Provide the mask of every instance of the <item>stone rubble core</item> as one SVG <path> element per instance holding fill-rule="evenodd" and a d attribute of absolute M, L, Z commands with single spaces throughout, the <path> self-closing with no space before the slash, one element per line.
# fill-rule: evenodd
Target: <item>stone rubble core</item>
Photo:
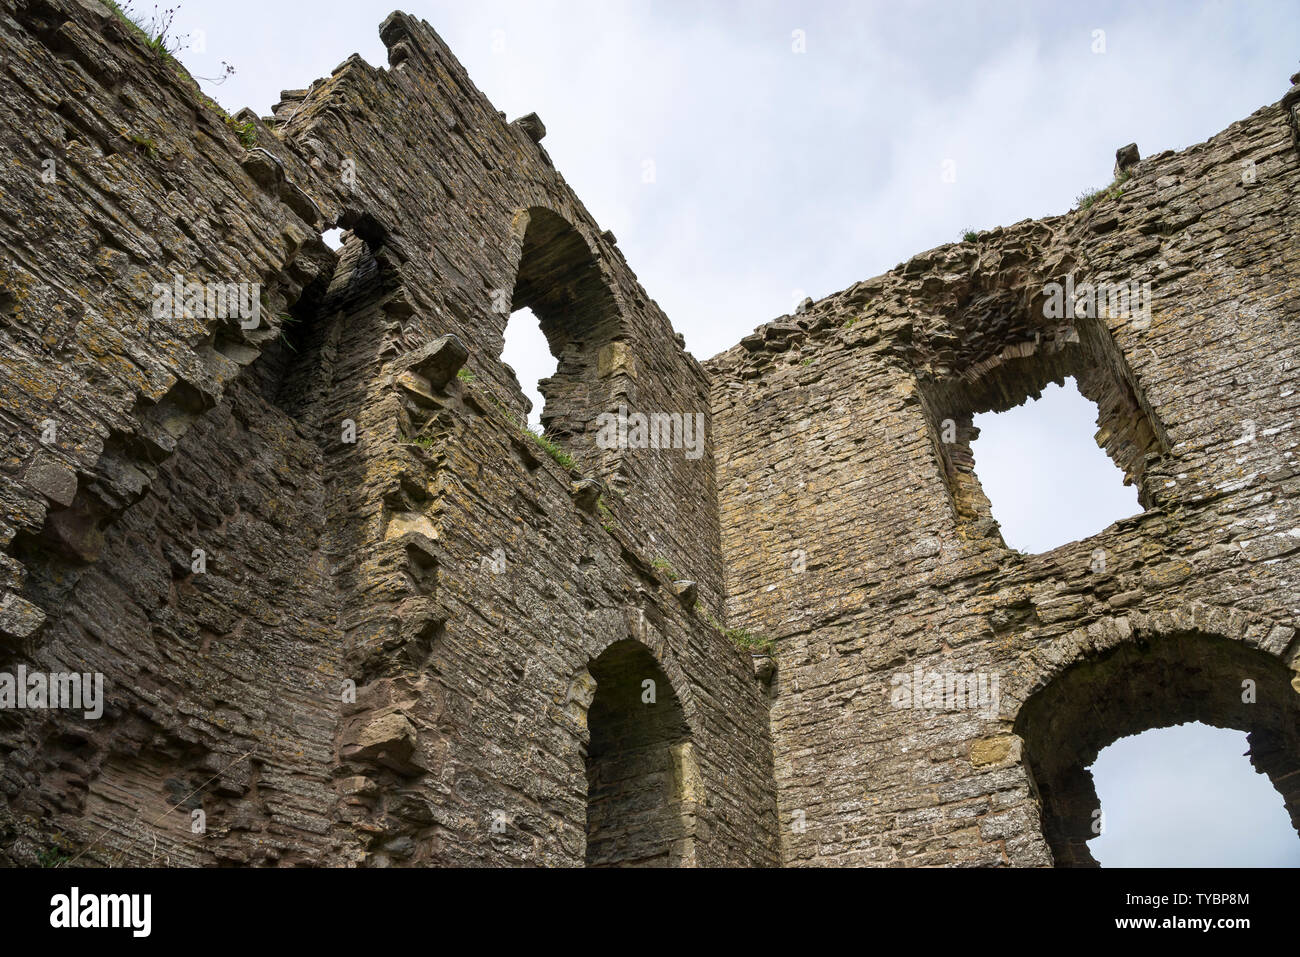
<path fill-rule="evenodd" d="M 1300 493 L 1295 461 L 1300 297 L 1300 86 L 1201 145 L 1142 159 L 1132 143 L 1116 155 L 1117 184 L 1085 208 L 941 247 L 764 326 L 702 367 L 549 160 L 536 113 L 506 123 L 427 24 L 397 12 L 381 24 L 387 69 L 351 57 L 306 90 L 286 91 L 270 117 L 221 115 L 182 71 L 97 0 L 0 0 L 0 221 L 0 672 L 103 674 L 106 703 L 98 721 L 67 710 L 0 709 L 0 864 L 398 866 L 487 865 L 1086 865 L 1098 802 L 1087 767 L 1116 737 L 1190 720 L 1249 731 L 1251 763 L 1275 785 L 1300 827 L 1300 643 L 1296 642 Z M 1099 408 L 1097 441 L 1139 491 L 1144 512 L 1043 555 L 1005 547 L 975 471 L 973 415 L 1016 405 L 1069 375 Z M 542 386 L 547 441 L 521 429 L 530 405 L 500 354 L 509 313 L 530 307 L 559 364 Z M 597 417 L 621 407 L 707 417 L 703 456 L 671 448 L 601 448 Z M 1047 318 L 1046 287 L 1075 283 L 1151 284 L 1150 315 L 1108 311 Z M 258 283 L 259 322 L 203 308 L 154 310 L 152 290 L 177 276 L 197 284 Z M 895 706 L 897 675 L 979 675 L 997 699 L 966 710 Z M 337 253 L 321 236 L 346 230 Z"/>

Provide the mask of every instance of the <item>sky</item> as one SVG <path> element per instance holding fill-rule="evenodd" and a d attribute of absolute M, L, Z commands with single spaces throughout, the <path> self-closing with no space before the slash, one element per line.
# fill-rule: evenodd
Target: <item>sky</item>
<path fill-rule="evenodd" d="M 817 299 L 884 272 L 918 253 L 976 230 L 1067 211 L 1081 192 L 1110 183 L 1116 148 L 1136 141 L 1143 156 L 1200 142 L 1283 95 L 1300 64 L 1300 18 L 1294 2 L 1127 3 L 903 2 L 668 2 L 605 0 L 407 0 L 404 10 L 428 20 L 466 66 L 472 79 L 510 119 L 536 111 L 548 127 L 544 147 L 602 227 L 613 230 L 629 263 L 699 359 L 706 359 L 810 296 Z M 1221 861 L 1273 863 L 1284 844 L 1296 864 L 1297 835 L 1266 829 L 1273 789 L 1249 768 L 1239 734 L 1190 725 L 1125 739 L 1103 753 L 1097 764 L 1099 792 L 1130 808 L 1107 818 L 1124 846 L 1097 854 L 1107 863 L 1152 862 L 1190 842 Z M 978 417 L 983 434 L 974 446 L 977 468 L 1009 545 L 1037 552 L 1092 533 L 1137 510 L 1136 496 L 1092 439 L 1097 411 L 1070 384 L 1008 414 Z M 197 77 L 220 77 L 227 61 L 236 71 L 222 84 L 200 82 L 231 113 L 246 105 L 267 116 L 281 89 L 303 88 L 356 52 L 378 67 L 387 62 L 376 28 L 397 1 L 180 0 L 171 33 L 190 41 L 177 55 Z M 519 312 L 510 322 L 505 356 L 541 411 L 534 383 L 555 366 L 531 317 Z M 1231 807 L 1262 836 L 1201 847 L 1205 821 L 1232 818 L 1212 808 Z M 1194 822 L 1199 830 L 1176 835 L 1169 827 Z M 1182 795 L 1176 805 L 1156 796 L 1163 789 Z"/>
<path fill-rule="evenodd" d="M 1191 723 L 1121 739 L 1102 751 L 1093 767 L 1094 781 L 1104 814 L 1101 835 L 1089 842 L 1089 849 L 1103 867 L 1158 866 L 1162 867 L 1235 866 L 1300 867 L 1300 841 L 1291 825 L 1282 798 L 1266 777 L 1248 768 L 1246 733 Z"/>
<path fill-rule="evenodd" d="M 1063 387 L 1052 383 L 1043 388 L 1042 397 L 1002 414 L 986 413 L 975 415 L 975 426 L 981 430 L 972 447 L 976 471 L 1007 545 L 1028 553 L 1039 553 L 1096 534 L 1116 520 L 1141 513 L 1136 486 L 1124 486 L 1122 472 L 1095 442 L 1097 407 L 1079 394 L 1074 378 L 1067 378 Z"/>

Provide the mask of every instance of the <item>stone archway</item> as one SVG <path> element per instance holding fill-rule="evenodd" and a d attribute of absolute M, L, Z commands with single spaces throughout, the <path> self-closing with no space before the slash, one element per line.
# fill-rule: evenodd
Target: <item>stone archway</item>
<path fill-rule="evenodd" d="M 700 777 L 682 704 L 666 674 L 643 644 L 628 638 L 611 645 L 590 663 L 587 669 L 596 686 L 586 717 L 590 736 L 586 757 L 587 797 L 587 866 L 694 866 L 697 810 L 700 802 Z"/>
<path fill-rule="evenodd" d="M 1094 825 L 1101 807 L 1089 768 L 1103 748 L 1120 738 L 1153 729 L 1196 721 L 1212 726 L 1248 732 L 1249 757 L 1256 770 L 1267 775 L 1284 800 L 1294 826 L 1300 831 L 1300 694 L 1293 685 L 1294 675 L 1278 658 L 1237 641 L 1185 629 L 1131 641 L 1071 664 L 1023 703 L 1014 726 L 1024 743 L 1025 763 L 1040 796 L 1042 829 L 1057 866 L 1098 866 L 1086 843 L 1097 834 Z"/>
<path fill-rule="evenodd" d="M 598 258 L 583 234 L 565 217 L 545 207 L 533 206 L 516 218 L 516 230 L 522 229 L 519 259 L 514 286 L 509 299 L 509 314 L 527 308 L 534 314 L 556 364 L 556 372 L 537 384 L 544 401 L 540 422 L 547 433 L 573 451 L 586 453 L 592 463 L 602 461 L 595 446 L 596 418 L 609 405 L 608 386 L 602 375 L 602 360 L 607 367 L 623 330 L 619 306 Z"/>

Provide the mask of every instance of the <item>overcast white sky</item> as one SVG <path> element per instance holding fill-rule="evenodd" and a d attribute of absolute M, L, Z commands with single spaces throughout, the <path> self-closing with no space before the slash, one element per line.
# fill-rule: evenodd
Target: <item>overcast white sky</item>
<path fill-rule="evenodd" d="M 1122 739 L 1102 751 L 1093 767 L 1094 780 L 1104 813 L 1104 832 L 1088 844 L 1093 856 L 1105 867 L 1154 866 L 1243 866 L 1300 867 L 1300 842 L 1292 828 L 1281 797 L 1266 777 L 1250 770 L 1245 733 L 1193 723 Z"/>
<path fill-rule="evenodd" d="M 1046 3 L 622 2 L 407 1 L 404 9 L 429 21 L 467 67 L 473 80 L 510 119 L 536 110 L 549 130 L 544 146 L 598 221 L 616 233 L 629 263 L 701 360 L 727 348 L 755 327 L 789 311 L 806 295 L 819 298 L 891 268 L 917 252 L 960 238 L 961 232 L 1067 211 L 1081 191 L 1110 182 L 1116 147 L 1136 140 L 1143 155 L 1193 145 L 1282 95 L 1300 64 L 1300 19 L 1295 2 Z M 1187 726 L 1124 740 L 1103 753 L 1096 771 L 1109 822 L 1128 853 L 1112 850 L 1110 833 L 1093 842 L 1105 863 L 1164 862 L 1187 844 L 1207 851 L 1200 863 L 1247 862 L 1299 864 L 1300 842 L 1285 820 L 1276 792 L 1249 769 L 1240 734 Z M 1009 544 L 1034 552 L 1090 534 L 1139 508 L 1093 440 L 1095 412 L 1070 386 L 1012 414 L 982 417 L 976 464 Z M 231 113 L 246 104 L 266 116 L 281 90 L 304 87 L 356 51 L 374 65 L 387 65 L 376 29 L 396 1 L 181 0 L 173 32 L 202 31 L 205 52 L 183 51 L 179 56 L 197 76 L 219 76 L 223 59 L 238 70 L 223 86 L 203 85 Z M 515 343 L 516 315 L 506 356 L 527 387 L 555 368 L 537 331 Z M 1205 842 L 1208 830 L 1234 816 L 1248 823 L 1249 836 Z M 647 161 L 654 163 L 654 182 L 643 182 Z M 1165 759 L 1200 778 L 1180 777 Z M 941 177 L 950 160 L 956 181 Z"/>

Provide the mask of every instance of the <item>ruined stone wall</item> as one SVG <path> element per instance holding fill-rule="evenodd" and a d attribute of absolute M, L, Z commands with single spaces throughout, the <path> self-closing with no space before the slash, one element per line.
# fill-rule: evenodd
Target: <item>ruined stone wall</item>
<path fill-rule="evenodd" d="M 587 859 L 589 704 L 660 727 L 642 800 L 666 809 L 654 838 L 679 864 L 774 863 L 775 819 L 765 694 L 749 659 L 709 622 L 721 612 L 721 571 L 712 453 L 690 460 L 679 450 L 599 449 L 593 439 L 595 414 L 625 404 L 633 409 L 709 413 L 706 376 L 538 146 L 539 123 L 505 123 L 428 26 L 398 13 L 383 24 L 389 70 L 352 58 L 307 90 L 287 93 L 272 117 L 221 117 L 183 77 L 97 2 L 5 2 L 3 6 L 5 259 L 0 269 L 5 595 L 0 618 L 6 669 L 102 671 L 110 705 L 99 723 L 64 712 L 6 712 L 0 744 L 0 840 L 6 860 L 29 863 L 53 851 L 95 863 L 581 864 Z M 499 353 L 510 306 L 533 305 L 561 358 L 547 410 L 575 464 L 564 466 L 513 424 L 526 402 Z M 152 316 L 153 284 L 171 278 L 262 284 L 261 322 Z M 599 694 L 602 652 L 631 641 L 658 693 Z M 333 224 L 350 230 L 337 255 L 319 237 Z M 604 862 L 632 861 L 636 847 L 607 843 Z"/>
<path fill-rule="evenodd" d="M 786 865 L 1091 863 L 1084 846 L 1097 804 L 1085 767 L 1118 736 L 1191 719 L 1251 731 L 1252 759 L 1282 793 L 1297 824 L 1298 743 L 1296 551 L 1300 548 L 1300 489 L 1295 458 L 1300 363 L 1299 176 L 1293 112 L 1298 85 L 1282 104 L 1266 107 L 1199 146 L 1146 159 L 1086 210 L 982 233 L 975 241 L 941 247 L 766 326 L 709 362 L 730 619 L 776 640 L 772 719 L 783 860 Z M 1144 511 L 1091 537 L 1038 556 L 1005 548 L 971 459 L 972 414 L 1010 408 L 1068 374 L 1100 408 L 1098 442 L 1140 490 Z M 1134 313 L 1047 319 L 1045 285 L 1071 273 L 1077 282 L 1151 282 L 1154 298 L 1149 323 Z M 918 670 L 1001 679 L 996 709 L 906 709 L 891 694 Z M 1245 678 L 1258 682 L 1258 704 L 1240 701 Z M 1050 703 L 1021 707 L 1040 690 Z"/>
<path fill-rule="evenodd" d="M 975 242 L 943 247 L 765 327 L 702 368 L 546 156 L 538 117 L 505 122 L 428 25 L 398 13 L 381 25 L 387 68 L 352 57 L 306 89 L 285 92 L 270 117 L 224 116 L 178 70 L 96 0 L 0 0 L 0 437 L 0 669 L 102 673 L 109 703 L 97 721 L 73 711 L 0 709 L 0 861 L 212 865 L 1091 863 L 1085 842 L 1097 800 L 1085 768 L 1115 736 L 1193 718 L 1250 731 L 1252 762 L 1273 781 L 1300 823 L 1300 723 L 1295 677 L 1297 234 L 1299 88 L 1199 147 L 1149 158 L 1087 210 L 983 233 Z M 973 415 L 1014 405 L 1068 374 L 1100 408 L 1098 441 L 1140 491 L 1145 511 L 1086 540 L 1031 557 L 1006 549 L 978 480 Z M 552 451 L 517 426 L 528 405 L 500 350 L 511 310 L 534 310 L 559 364 L 543 387 Z M 607 448 L 596 439 L 600 412 L 705 414 L 705 450 Z M 1078 281 L 1152 282 L 1153 316 L 1048 317 L 1044 287 L 1070 274 Z M 1001 696 L 988 712 L 894 707 L 895 678 L 917 670 L 998 677 Z M 183 280 L 260 285 L 258 322 L 154 310 L 155 284 Z M 776 641 L 772 658 L 736 648 L 718 619 Z M 332 226 L 347 230 L 338 252 L 321 240 Z M 1258 683 L 1258 702 L 1241 701 L 1242 679 Z"/>
<path fill-rule="evenodd" d="M 333 689 L 323 685 L 338 655 L 328 567 L 316 552 L 325 492 L 317 447 L 267 400 L 268 383 L 248 367 L 279 334 L 279 313 L 329 270 L 333 257 L 313 228 L 276 194 L 258 190 L 240 164 L 247 154 L 234 132 L 96 5 L 6 4 L 0 29 L 4 65 L 3 300 L 0 389 L 6 451 L 3 479 L 4 668 L 103 673 L 108 706 L 98 722 L 64 711 L 5 712 L 2 772 L 7 843 L 19 834 L 12 859 L 30 863 L 40 851 L 110 863 L 299 860 L 324 853 L 332 812 Z M 264 283 L 261 327 L 245 331 L 237 319 L 206 321 L 153 311 L 153 285 L 177 275 Z M 190 811 L 205 808 L 214 816 L 206 846 L 193 840 Z M 197 548 L 207 573 L 194 575 Z M 207 781 L 201 806 L 191 792 Z"/>
<path fill-rule="evenodd" d="M 546 322 L 549 312 L 613 309 L 586 322 L 590 337 L 568 349 L 589 354 L 583 362 L 562 360 L 557 377 L 543 387 L 562 408 L 551 411 L 576 433 L 571 449 L 587 472 L 607 482 L 611 502 L 657 556 L 697 582 L 704 602 L 715 609 L 720 599 L 720 563 L 711 449 L 698 461 L 676 454 L 596 449 L 594 412 L 619 409 L 708 414 L 708 381 L 663 314 L 636 281 L 610 233 L 601 230 L 555 170 L 537 137 L 537 121 L 508 123 L 473 85 L 462 67 L 428 27 L 401 14 L 387 20 L 380 34 L 389 50 L 390 70 L 376 70 L 354 56 L 308 91 L 277 106 L 283 132 L 333 193 L 340 220 L 382 245 L 404 282 L 417 319 L 459 336 L 470 349 L 469 369 L 482 389 L 516 416 L 524 414 L 526 401 L 512 373 L 499 362 L 509 313 L 500 305 L 533 306 L 557 348 L 561 332 Z M 531 264 L 523 261 L 530 240 L 543 247 Z M 532 282 L 517 290 L 521 269 Z"/>

